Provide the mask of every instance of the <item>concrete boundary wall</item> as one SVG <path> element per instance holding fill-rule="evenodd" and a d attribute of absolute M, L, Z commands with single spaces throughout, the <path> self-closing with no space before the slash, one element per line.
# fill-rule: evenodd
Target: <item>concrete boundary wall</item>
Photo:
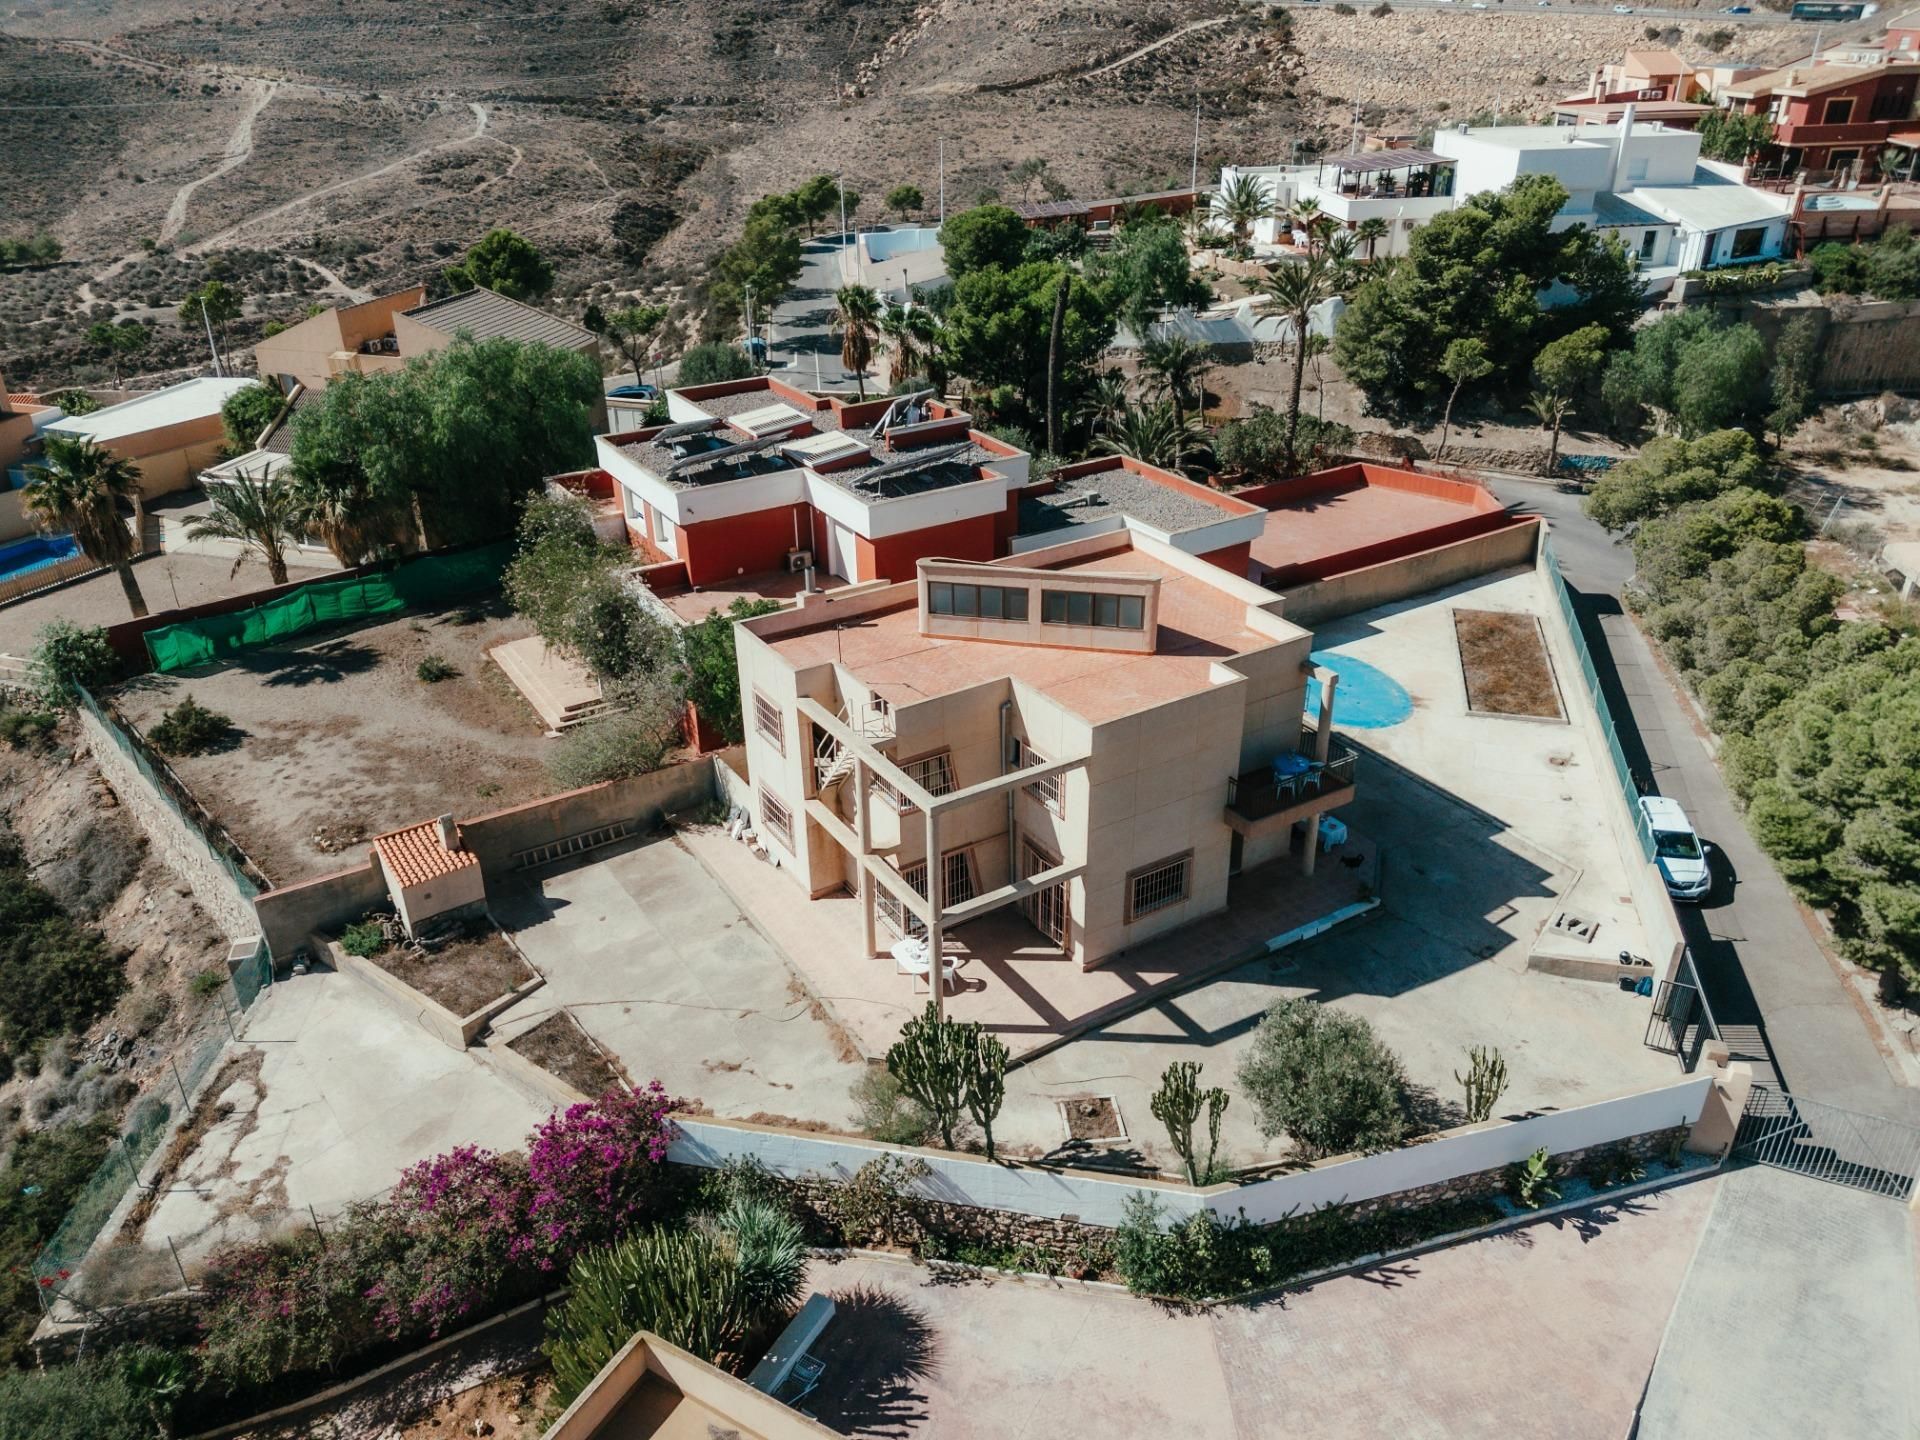
<path fill-rule="evenodd" d="M 1655 977 L 1669 978 L 1684 942 L 1674 906 L 1656 865 L 1648 859 L 1639 838 L 1638 821 L 1618 783 L 1603 783 L 1602 789 L 1611 797 L 1607 809 L 1629 882 L 1631 898 L 1644 931 Z M 1541 546 L 1535 565 L 1552 602 L 1539 617 L 1567 703 L 1569 721 L 1581 728 L 1598 755 L 1607 755 L 1610 746 L 1579 655 L 1583 647 L 1571 632 L 1567 617 L 1554 593 L 1562 583 L 1549 547 Z M 1608 983 L 1615 983 L 1619 972 L 1609 953 L 1596 973 Z"/>
<path fill-rule="evenodd" d="M 1377 1155 L 1336 1157 L 1318 1165 L 1247 1184 L 1216 1186 L 1201 1190 L 1158 1178 L 1111 1177 L 1085 1172 L 987 1162 L 983 1157 L 701 1117 L 675 1117 L 682 1133 L 668 1153 L 674 1163 L 714 1168 L 732 1159 L 754 1159 L 778 1177 L 845 1181 L 876 1156 L 889 1153 L 917 1156 L 933 1173 L 912 1190 L 927 1200 L 1106 1227 L 1120 1225 L 1128 1197 L 1143 1191 L 1158 1197 L 1168 1224 L 1205 1210 L 1224 1220 L 1241 1214 L 1261 1224 L 1329 1205 L 1357 1203 L 1431 1186 L 1516 1163 L 1541 1147 L 1556 1155 L 1621 1142 L 1698 1121 L 1712 1089 L 1712 1077 L 1704 1074 L 1657 1089 L 1510 1122 L 1497 1121 L 1450 1131 L 1411 1146 Z"/>
<path fill-rule="evenodd" d="M 1531 518 L 1503 528 L 1283 590 L 1285 619 L 1310 628 L 1362 611 L 1502 569 L 1535 563 L 1544 530 L 1539 520 Z"/>
<path fill-rule="evenodd" d="M 603 783 L 547 797 L 459 822 L 464 845 L 477 856 L 488 879 L 511 871 L 522 853 L 623 822 L 641 831 L 653 829 L 665 814 L 702 806 L 730 793 L 724 779 L 744 767 L 744 747 L 732 747 L 715 755 L 687 762 L 631 779 Z M 387 884 L 368 852 L 358 865 L 270 890 L 252 901 L 258 928 L 278 955 L 284 958 L 316 932 L 335 929 L 387 901 Z"/>

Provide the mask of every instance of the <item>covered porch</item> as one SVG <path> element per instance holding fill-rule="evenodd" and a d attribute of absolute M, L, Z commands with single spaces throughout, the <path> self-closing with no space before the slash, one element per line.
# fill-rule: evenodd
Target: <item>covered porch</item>
<path fill-rule="evenodd" d="M 979 1021 L 1021 1060 L 1230 970 L 1246 960 L 1307 938 L 1377 905 L 1378 849 L 1372 838 L 1350 830 L 1343 845 L 1326 851 L 1312 875 L 1302 875 L 1297 836 L 1292 851 L 1233 877 L 1226 908 L 1087 970 L 1037 929 L 1017 906 L 996 909 L 942 929 L 941 952 L 958 971 L 944 998 L 946 1013 L 959 1020 Z M 866 949 L 861 900 L 847 892 L 810 899 L 803 888 L 770 877 L 765 862 L 717 827 L 682 830 L 680 839 L 722 883 L 738 906 L 782 951 L 861 1056 L 878 1060 L 932 997 L 925 979 L 900 973 L 884 947 L 898 937 L 884 919 L 879 927 L 880 955 Z"/>

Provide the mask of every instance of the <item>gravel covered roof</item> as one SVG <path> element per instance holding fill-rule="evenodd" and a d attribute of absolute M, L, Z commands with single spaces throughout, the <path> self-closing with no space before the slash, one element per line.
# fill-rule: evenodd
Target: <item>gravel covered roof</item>
<path fill-rule="evenodd" d="M 1063 479 L 1052 493 L 1020 500 L 1019 531 L 1023 534 L 1039 534 L 1120 514 L 1172 535 L 1230 518 L 1227 509 L 1118 467 L 1109 470 Z"/>

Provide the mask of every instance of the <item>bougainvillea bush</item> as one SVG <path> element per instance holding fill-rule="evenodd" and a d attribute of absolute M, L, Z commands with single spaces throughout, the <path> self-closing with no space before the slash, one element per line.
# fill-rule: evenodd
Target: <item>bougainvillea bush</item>
<path fill-rule="evenodd" d="M 535 1238 L 543 1268 L 562 1269 L 584 1250 L 610 1243 L 658 1213 L 664 1203 L 666 1186 L 662 1165 L 676 1130 L 669 1116 L 675 1105 L 657 1080 L 642 1090 L 612 1090 L 593 1102 L 577 1104 L 549 1117 L 531 1136 L 528 1159 Z"/>
<path fill-rule="evenodd" d="M 212 1255 L 204 1278 L 203 1342 L 197 1352 L 202 1386 L 230 1395 L 292 1373 L 329 1372 L 351 1357 L 383 1342 L 429 1338 L 457 1329 L 549 1285 L 582 1250 L 612 1242 L 664 1214 L 670 1192 L 664 1168 L 674 1104 L 657 1082 L 640 1091 L 616 1090 L 552 1116 L 530 1136 L 526 1156 L 464 1146 L 408 1168 L 387 1198 L 355 1207 L 320 1234 L 308 1229 L 287 1237 L 226 1247 Z"/>

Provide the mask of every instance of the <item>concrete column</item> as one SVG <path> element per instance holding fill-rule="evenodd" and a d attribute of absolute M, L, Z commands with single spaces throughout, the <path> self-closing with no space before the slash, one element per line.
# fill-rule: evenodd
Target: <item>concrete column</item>
<path fill-rule="evenodd" d="M 1335 694 L 1339 680 L 1337 671 L 1327 670 L 1321 676 L 1322 696 L 1318 717 L 1315 741 L 1315 760 L 1322 764 L 1328 762 L 1334 714 Z"/>
<path fill-rule="evenodd" d="M 862 864 L 858 879 L 858 891 L 862 915 L 863 934 L 866 957 L 870 960 L 880 954 L 877 938 L 877 883 L 866 866 Z"/>
<path fill-rule="evenodd" d="M 943 870 L 939 845 L 937 812 L 927 811 L 925 824 L 927 892 L 929 907 L 929 917 L 927 925 L 927 953 L 929 965 L 929 982 L 938 1019 L 944 1019 L 943 947 L 944 938 L 942 922 L 943 902 Z"/>
<path fill-rule="evenodd" d="M 1314 874 L 1317 858 L 1320 824 L 1320 816 L 1316 813 L 1306 819 L 1306 841 L 1301 863 L 1301 873 L 1308 878 Z"/>
<path fill-rule="evenodd" d="M 858 844 L 857 854 L 863 858 L 873 853 L 871 830 L 870 787 L 870 768 L 867 762 L 856 755 L 852 777 L 854 786 L 855 818 L 855 828 Z"/>

